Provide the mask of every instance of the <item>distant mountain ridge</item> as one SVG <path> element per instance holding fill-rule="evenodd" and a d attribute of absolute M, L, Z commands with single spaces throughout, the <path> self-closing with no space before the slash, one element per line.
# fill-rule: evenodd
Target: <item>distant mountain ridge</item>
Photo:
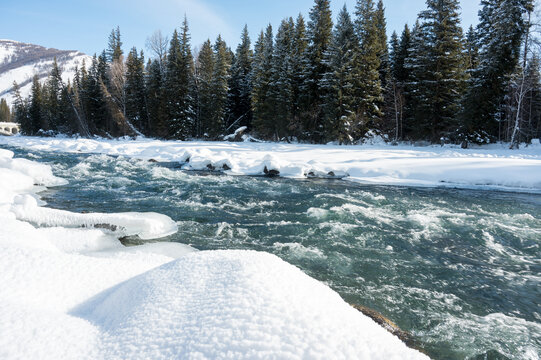
<path fill-rule="evenodd" d="M 55 56 L 62 73 L 62 77 L 65 82 L 74 77 L 76 67 L 81 68 L 84 60 L 89 67 L 92 58 L 86 54 L 73 50 L 61 50 L 10 40 L 0 39 L 0 98 L 5 98 L 8 104 L 12 104 L 14 99 L 13 88 L 13 83 L 15 80 L 20 87 L 22 96 L 27 97 L 30 93 L 33 75 L 37 75 L 42 83 L 49 75 Z"/>

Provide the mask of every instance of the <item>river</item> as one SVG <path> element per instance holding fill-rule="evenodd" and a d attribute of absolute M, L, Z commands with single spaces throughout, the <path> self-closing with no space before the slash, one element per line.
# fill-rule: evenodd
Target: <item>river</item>
<path fill-rule="evenodd" d="M 362 305 L 376 310 L 413 335 L 422 349 L 435 359 L 494 358 L 538 359 L 541 349 L 541 195 L 441 188 L 416 188 L 359 185 L 342 181 L 303 181 L 274 178 L 239 177 L 202 173 L 190 173 L 140 160 L 102 155 L 66 154 L 33 151 L 11 148 L 17 156 L 51 164 L 56 175 L 69 180 L 70 184 L 61 188 L 49 189 L 41 194 L 50 207 L 78 212 L 95 211 L 103 212 L 152 211 L 168 215 L 178 223 L 180 232 L 161 241 L 181 242 L 202 250 L 229 249 L 250 249 L 273 253 L 334 289 L 349 303 Z"/>

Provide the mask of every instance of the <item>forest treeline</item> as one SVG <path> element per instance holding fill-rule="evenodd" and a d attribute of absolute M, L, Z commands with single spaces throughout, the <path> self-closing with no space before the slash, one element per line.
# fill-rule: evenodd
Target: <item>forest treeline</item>
<path fill-rule="evenodd" d="M 143 52 L 133 48 L 125 56 L 119 29 L 112 30 L 106 51 L 77 70 L 73 80 L 64 84 L 56 61 L 47 83 L 41 84 L 35 77 L 29 99 L 22 99 L 16 85 L 15 118 L 21 125 L 23 133 L 30 135 L 60 133 L 112 137 L 141 135 L 171 139 L 201 139 L 218 140 L 244 125 L 257 138 L 278 141 L 335 142 L 346 144 L 362 141 L 367 135 L 379 134 L 393 141 L 418 141 L 468 143 L 507 141 L 515 145 L 541 136 L 541 91 L 539 49 L 535 44 L 534 0 L 483 0 L 477 27 L 464 32 L 460 22 L 459 0 L 428 0 L 413 27 L 406 25 L 401 34 L 394 33 L 388 40 L 383 1 L 358 0 L 352 13 L 344 6 L 333 23 L 329 0 L 316 0 L 306 21 L 301 14 L 296 18 L 284 18 L 276 32 L 270 25 L 258 35 L 253 46 L 245 26 L 238 46 L 234 52 L 220 36 L 212 43 L 209 39 L 194 51 L 192 47 L 187 19 L 168 39 L 157 32 L 146 41 L 152 55 L 146 62 Z"/>

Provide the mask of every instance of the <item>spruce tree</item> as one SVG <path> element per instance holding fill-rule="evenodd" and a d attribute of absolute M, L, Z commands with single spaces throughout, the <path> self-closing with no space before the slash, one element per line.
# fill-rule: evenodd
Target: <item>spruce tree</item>
<path fill-rule="evenodd" d="M 32 124 L 30 120 L 29 114 L 29 110 L 28 99 L 23 99 L 20 92 L 20 88 L 18 84 L 14 80 L 13 87 L 14 98 L 13 109 L 14 110 L 13 117 L 14 121 L 20 124 L 20 130 L 23 135 L 32 135 Z"/>
<path fill-rule="evenodd" d="M 137 49 L 134 46 L 128 55 L 126 62 L 125 86 L 126 102 L 126 119 L 132 124 L 141 132 L 145 134 L 149 134 L 148 112 L 147 112 L 144 66 L 144 57 L 142 52 L 139 56 Z"/>
<path fill-rule="evenodd" d="M 292 74 L 290 80 L 291 84 L 292 102 L 292 108 L 290 116 L 290 121 L 288 127 L 290 134 L 299 137 L 304 133 L 302 117 L 302 92 L 304 76 L 302 75 L 308 73 L 306 68 L 307 64 L 306 60 L 308 55 L 306 53 L 308 46 L 305 21 L 301 13 L 299 14 L 296 20 L 292 49 L 290 57 Z"/>
<path fill-rule="evenodd" d="M 45 123 L 46 119 L 43 115 L 43 106 L 42 87 L 40 83 L 37 75 L 34 75 L 33 80 L 31 91 L 31 97 L 28 115 L 29 115 L 29 119 L 28 128 L 26 129 L 23 128 L 25 134 L 30 135 L 36 135 L 40 129 L 45 129 L 48 127 Z"/>
<path fill-rule="evenodd" d="M 121 37 L 118 25 L 117 28 L 112 30 L 109 39 L 108 44 L 108 48 L 106 52 L 107 60 L 112 63 L 112 62 L 120 60 L 123 54 Z"/>
<path fill-rule="evenodd" d="M 385 14 L 385 8 L 382 0 L 379 0 L 375 11 L 375 15 L 374 20 L 377 33 L 377 41 L 378 53 L 380 60 L 379 72 L 382 89 L 387 90 L 387 83 L 389 80 L 389 54 L 387 34 L 387 28 Z"/>
<path fill-rule="evenodd" d="M 152 136 L 162 138 L 167 138 L 168 132 L 166 121 L 166 98 L 164 82 L 164 74 L 162 70 L 162 65 L 159 59 L 155 60 L 151 61 L 147 67 L 146 84 L 146 90 L 147 106 L 149 117 L 149 126 L 148 133 Z"/>
<path fill-rule="evenodd" d="M 185 17 L 183 24 L 181 36 L 179 36 L 175 29 L 170 45 L 167 63 L 166 83 L 167 95 L 168 123 L 170 133 L 170 137 L 178 139 L 185 139 L 192 135 L 195 121 L 195 115 L 193 99 L 194 81 L 194 64 L 191 50 L 188 23 Z"/>
<path fill-rule="evenodd" d="M 438 142 L 443 138 L 449 138 L 457 132 L 459 126 L 457 115 L 460 109 L 460 100 L 464 91 L 466 77 L 463 50 L 463 39 L 459 11 L 460 6 L 458 0 L 427 0 L 427 9 L 419 14 L 420 24 L 416 34 L 415 46 L 412 52 L 411 66 L 414 78 L 409 86 L 413 89 L 416 103 L 415 112 L 411 119 L 414 131 L 410 135 L 414 138 L 427 138 L 434 142 Z"/>
<path fill-rule="evenodd" d="M 502 137 L 503 133 L 504 103 L 509 81 L 518 64 L 520 56 L 520 45 L 526 30 L 524 15 L 532 5 L 532 0 L 482 0 L 482 8 L 479 13 L 480 21 L 477 27 L 477 40 L 480 48 L 479 59 L 479 64 L 472 74 L 464 100 L 461 118 L 465 125 L 464 132 L 468 140 L 476 142 L 484 141 L 488 137 L 491 141 Z"/>
<path fill-rule="evenodd" d="M 101 56 L 99 61 L 95 54 L 91 65 L 87 72 L 83 66 L 82 70 L 81 79 L 82 87 L 81 94 L 85 117 L 88 121 L 89 129 L 92 134 L 96 134 L 106 136 L 108 131 L 107 126 L 108 121 L 106 117 L 107 111 L 103 97 L 102 86 L 104 73 L 105 69 L 103 67 L 103 59 Z"/>
<path fill-rule="evenodd" d="M 333 39 L 326 55 L 326 62 L 330 65 L 331 71 L 325 74 L 322 85 L 325 89 L 325 114 L 326 134 L 327 140 L 334 140 L 343 143 L 349 143 L 353 142 L 352 124 L 355 120 L 355 113 L 356 101 L 354 87 L 356 83 L 354 67 L 355 65 L 355 57 L 359 50 L 359 43 L 355 31 L 354 24 L 345 5 L 339 14 L 337 23 L 333 33 Z"/>
<path fill-rule="evenodd" d="M 53 63 L 53 66 L 47 82 L 47 98 L 43 100 L 46 105 L 46 110 L 44 115 L 47 119 L 47 122 L 51 130 L 58 131 L 62 133 L 67 132 L 68 128 L 67 119 L 61 101 L 61 94 L 63 90 L 63 84 L 59 67 L 55 56 Z"/>
<path fill-rule="evenodd" d="M 329 0 L 315 0 L 315 4 L 310 11 L 310 19 L 307 30 L 308 46 L 306 53 L 306 58 L 304 78 L 302 90 L 303 94 L 303 111 L 305 136 L 314 142 L 320 142 L 324 139 L 325 131 L 324 118 L 322 110 L 324 93 L 322 89 L 322 81 L 325 74 L 331 71 L 330 66 L 323 60 L 332 40 L 332 30 L 333 26 Z"/>
<path fill-rule="evenodd" d="M 373 0 L 358 0 L 356 6 L 356 23 L 355 21 L 357 35 L 360 41 L 360 50 L 355 58 L 355 78 L 357 82 L 355 86 L 356 92 L 356 119 L 352 126 L 356 137 L 362 137 L 370 129 L 372 129 L 379 125 L 383 114 L 381 110 L 383 105 L 383 92 L 380 77 L 381 57 L 382 53 L 381 36 L 381 29 L 378 30 L 377 14 L 374 8 Z"/>
<path fill-rule="evenodd" d="M 477 33 L 471 25 L 466 35 L 465 42 L 465 48 L 466 66 L 469 73 L 476 69 L 479 63 L 479 46 L 477 38 Z"/>
<path fill-rule="evenodd" d="M 245 126 L 251 127 L 252 119 L 252 114 L 251 95 L 252 89 L 251 76 L 253 56 L 251 48 L 251 41 L 248 32 L 247 26 L 245 26 L 241 36 L 241 41 L 236 50 L 234 61 L 231 66 L 230 88 L 228 97 L 230 102 L 228 108 L 230 123 L 225 125 L 238 127 Z"/>
<path fill-rule="evenodd" d="M 272 67 L 274 43 L 272 26 L 269 25 L 264 34 L 262 31 L 255 46 L 252 74 L 253 89 L 252 92 L 253 121 L 254 128 L 258 135 L 265 137 L 270 137 L 273 133 L 273 122 L 272 106 L 270 100 L 270 85 L 272 78 Z"/>
<path fill-rule="evenodd" d="M 197 62 L 197 98 L 198 102 L 197 109 L 197 122 L 196 137 L 208 137 L 213 131 L 213 126 L 212 119 L 214 109 L 213 92 L 213 78 L 215 63 L 215 58 L 213 49 L 210 40 L 207 40 L 202 46 L 200 50 Z"/>
<path fill-rule="evenodd" d="M 230 66 L 231 57 L 225 42 L 219 35 L 214 46 L 214 56 L 215 60 L 214 65 L 212 81 L 212 91 L 213 111 L 212 111 L 210 128 L 208 133 L 211 138 L 217 138 L 225 129 L 227 109 L 227 100 L 229 88 Z"/>
<path fill-rule="evenodd" d="M 391 40 L 390 67 L 391 77 L 392 99 L 393 97 L 392 109 L 394 120 L 394 130 L 393 137 L 395 141 L 404 138 L 404 131 L 403 127 L 407 102 L 407 97 L 406 85 L 410 75 L 409 69 L 406 66 L 406 61 L 411 44 L 411 34 L 408 26 L 406 24 L 399 40 L 397 34 L 393 33 Z"/>
<path fill-rule="evenodd" d="M 293 109 L 293 97 L 291 80 L 293 70 L 291 60 L 291 56 L 293 45 L 295 26 L 293 19 L 289 18 L 282 21 L 276 35 L 272 58 L 271 75 L 271 80 L 269 92 L 269 99 L 270 105 L 273 110 L 273 115 L 272 128 L 269 129 L 273 138 L 278 141 L 289 135 L 288 127 Z"/>

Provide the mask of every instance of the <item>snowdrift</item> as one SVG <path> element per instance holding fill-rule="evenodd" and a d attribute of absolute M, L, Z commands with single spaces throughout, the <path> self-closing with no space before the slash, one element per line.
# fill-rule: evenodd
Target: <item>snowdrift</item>
<path fill-rule="evenodd" d="M 541 146 L 535 145 L 518 150 L 510 150 L 502 145 L 494 145 L 471 149 L 435 146 L 417 147 L 405 145 L 393 146 L 381 144 L 354 146 L 259 143 L 202 142 L 161 141 L 148 139 L 125 140 L 39 138 L 17 136 L 0 139 L 0 143 L 32 149 L 50 151 L 96 153 L 114 156 L 125 156 L 171 164 L 176 164 L 184 170 L 222 171 L 231 175 L 278 175 L 291 178 L 335 178 L 368 184 L 377 184 L 438 187 L 437 186 L 531 192 L 541 192 Z"/>
<path fill-rule="evenodd" d="M 157 243 L 125 249 L 117 239 L 127 234 L 149 239 L 163 236 L 177 229 L 175 223 L 165 216 L 157 214 L 77 214 L 43 207 L 36 194 L 44 186 L 63 185 L 64 181 L 54 176 L 49 166 L 13 158 L 13 152 L 0 150 L 0 359 L 182 359 L 227 358 L 402 359 L 422 359 L 427 357 L 405 346 L 400 340 L 348 305 L 331 289 L 271 254 L 243 251 L 213 251 L 197 252 L 186 245 Z"/>

